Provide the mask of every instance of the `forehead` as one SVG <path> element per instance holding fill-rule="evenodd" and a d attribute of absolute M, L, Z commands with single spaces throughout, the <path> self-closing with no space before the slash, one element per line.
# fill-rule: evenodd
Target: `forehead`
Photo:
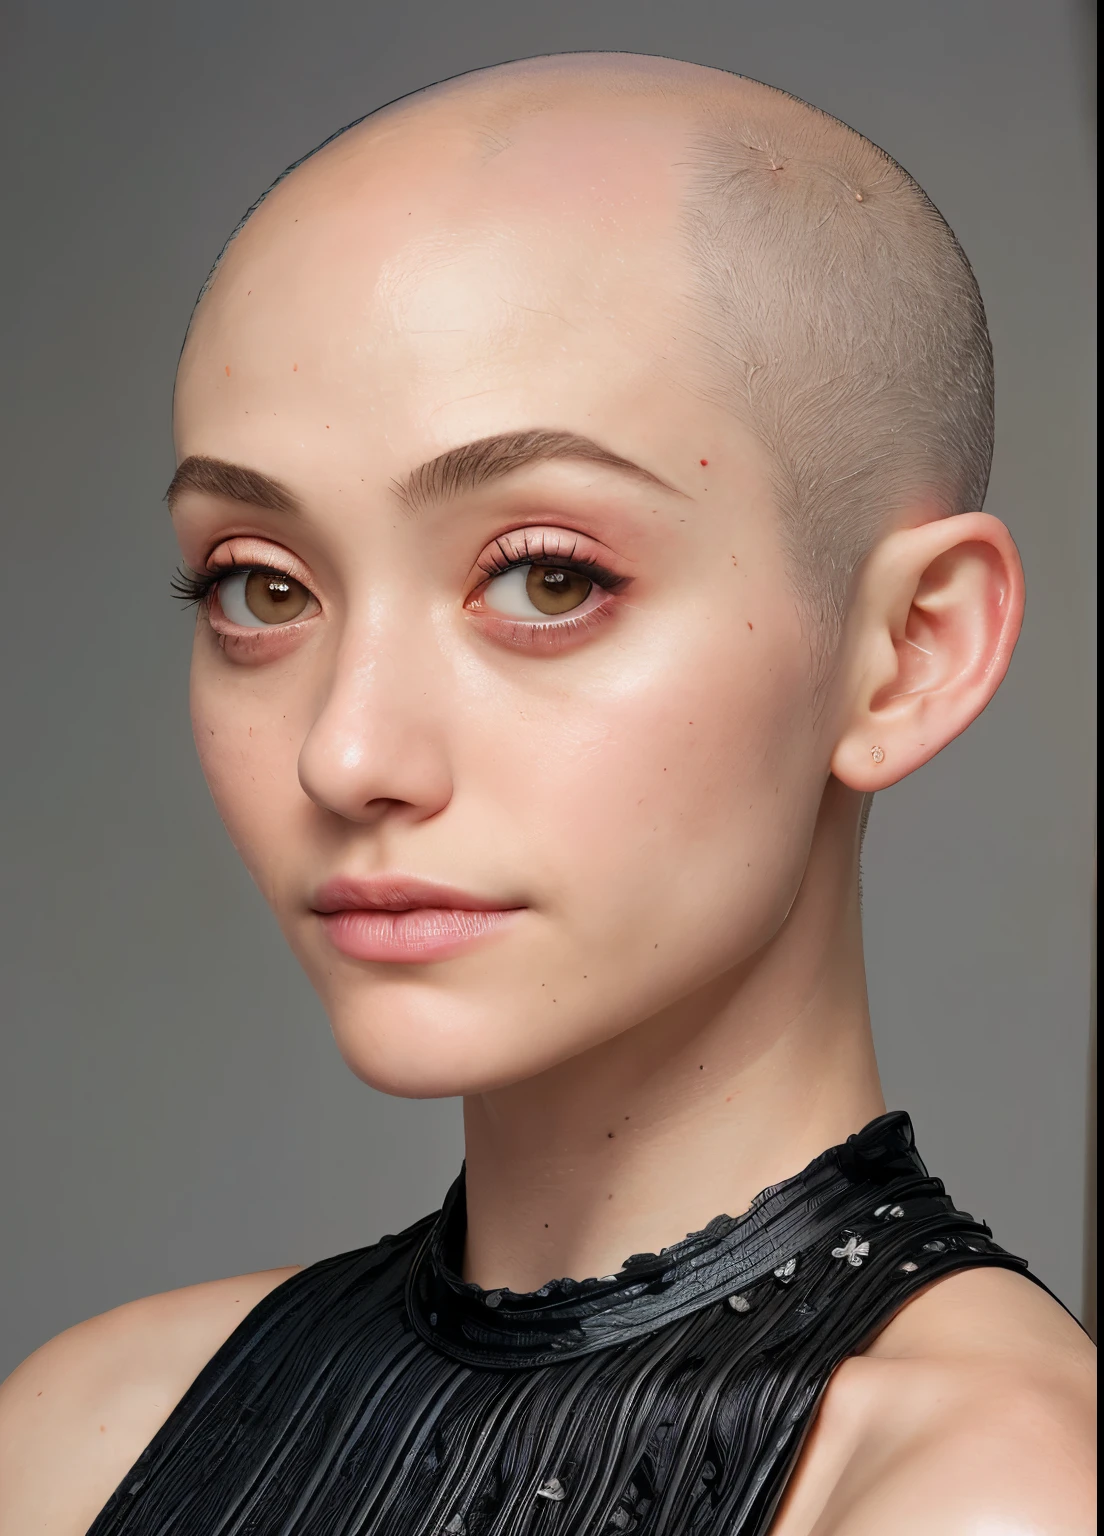
<path fill-rule="evenodd" d="M 441 108 L 412 121 L 395 114 L 344 135 L 271 193 L 229 249 L 196 315 L 181 364 L 176 400 L 178 437 L 190 439 L 226 429 L 309 411 L 366 424 L 393 440 L 415 423 L 419 448 L 503 429 L 502 411 L 548 423 L 550 411 L 629 410 L 642 393 L 663 387 L 663 359 L 674 355 L 680 330 L 683 259 L 678 228 L 680 130 L 657 112 L 613 112 L 594 106 L 585 112 L 560 108 L 493 122 Z"/>

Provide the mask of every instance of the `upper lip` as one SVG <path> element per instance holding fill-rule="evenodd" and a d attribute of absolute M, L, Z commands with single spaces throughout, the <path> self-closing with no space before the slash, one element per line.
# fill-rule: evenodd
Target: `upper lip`
<path fill-rule="evenodd" d="M 351 910 L 401 911 L 422 908 L 481 911 L 512 910 L 520 904 L 483 897 L 448 886 L 403 875 L 383 876 L 364 879 L 338 876 L 328 881 L 316 891 L 310 903 L 312 910 L 323 914 Z"/>

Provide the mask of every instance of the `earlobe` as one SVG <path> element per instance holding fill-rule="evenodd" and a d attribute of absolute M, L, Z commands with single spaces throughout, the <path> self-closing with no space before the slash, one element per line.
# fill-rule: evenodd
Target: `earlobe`
<path fill-rule="evenodd" d="M 830 764 L 834 775 L 855 790 L 870 792 L 890 786 L 936 755 L 985 709 L 1004 676 L 1019 633 L 1023 608 L 1023 575 L 1018 553 L 1006 526 L 986 513 L 956 514 L 890 533 L 872 553 L 860 578 L 846 640 L 844 727 Z"/>

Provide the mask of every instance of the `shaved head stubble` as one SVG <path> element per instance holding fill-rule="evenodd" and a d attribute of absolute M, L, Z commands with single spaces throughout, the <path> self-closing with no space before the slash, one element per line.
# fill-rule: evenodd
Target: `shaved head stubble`
<path fill-rule="evenodd" d="M 769 454 L 784 550 L 822 685 L 844 622 L 855 574 L 882 533 L 913 508 L 930 517 L 981 509 L 987 485 L 993 444 L 993 363 L 983 304 L 973 272 L 953 233 L 916 181 L 883 150 L 834 117 L 783 91 L 722 70 L 646 55 L 590 53 L 553 55 L 488 67 L 419 90 L 348 124 L 287 168 L 245 214 L 226 241 L 198 297 L 206 295 L 232 242 L 268 194 L 318 153 L 350 131 L 450 107 L 472 129 L 472 160 L 485 162 L 508 149 L 515 129 L 568 106 L 637 118 L 643 105 L 671 121 L 671 157 L 682 186 L 678 236 L 687 266 L 656 304 L 684 303 L 690 366 L 685 385 L 730 412 L 755 434 Z"/>

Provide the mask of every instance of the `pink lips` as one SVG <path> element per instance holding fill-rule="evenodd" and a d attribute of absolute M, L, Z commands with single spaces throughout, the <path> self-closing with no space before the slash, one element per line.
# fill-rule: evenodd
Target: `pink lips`
<path fill-rule="evenodd" d="M 449 958 L 505 924 L 522 908 L 501 904 L 441 885 L 399 876 L 362 880 L 338 878 L 324 884 L 310 903 L 335 947 L 350 958 L 376 962 L 421 963 Z"/>

